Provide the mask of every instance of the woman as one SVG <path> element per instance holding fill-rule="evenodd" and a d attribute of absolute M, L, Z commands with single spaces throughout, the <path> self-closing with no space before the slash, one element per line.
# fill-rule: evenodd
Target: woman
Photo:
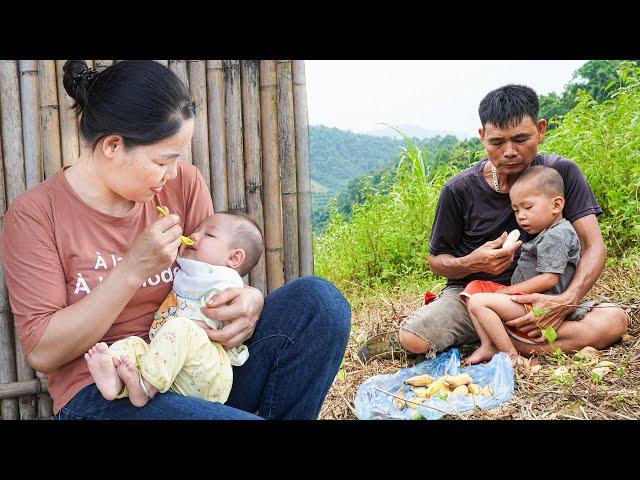
<path fill-rule="evenodd" d="M 143 408 L 132 407 L 128 399 L 105 401 L 92 382 L 83 354 L 100 340 L 109 344 L 133 334 L 147 339 L 153 315 L 170 290 L 182 232 L 190 234 L 213 210 L 210 194 L 198 169 L 177 160 L 193 135 L 195 107 L 187 89 L 170 70 L 154 61 L 121 61 L 99 73 L 79 61 L 67 61 L 64 67 L 64 86 L 81 118 L 80 127 L 83 144 L 78 161 L 15 198 L 4 220 L 2 242 L 4 272 L 17 329 L 27 361 L 35 369 L 46 374 L 57 419 L 315 419 L 337 371 L 346 346 L 350 322 L 350 306 L 336 288 L 325 281 L 311 276 L 292 281 L 263 299 L 260 291 L 251 287 L 229 289 L 215 296 L 203 311 L 210 319 L 230 322 L 220 331 L 206 330 L 210 338 L 228 349 L 245 342 L 252 355 L 242 367 L 235 367 L 232 393 L 224 405 L 170 393 L 159 394 Z M 167 207 L 172 214 L 160 218 L 155 207 L 158 203 Z"/>

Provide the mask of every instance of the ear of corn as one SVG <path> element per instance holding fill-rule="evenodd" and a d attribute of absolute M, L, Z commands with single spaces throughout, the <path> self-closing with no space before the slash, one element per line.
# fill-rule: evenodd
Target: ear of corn
<path fill-rule="evenodd" d="M 416 376 L 404 380 L 404 383 L 414 386 L 418 387 L 427 386 L 434 382 L 434 378 L 426 374 L 422 375 Z"/>
<path fill-rule="evenodd" d="M 455 388 L 462 385 L 467 385 L 472 383 L 472 379 L 469 374 L 463 373 L 465 374 L 460 374 L 455 376 L 447 375 L 444 376 L 445 382 L 451 387 Z"/>

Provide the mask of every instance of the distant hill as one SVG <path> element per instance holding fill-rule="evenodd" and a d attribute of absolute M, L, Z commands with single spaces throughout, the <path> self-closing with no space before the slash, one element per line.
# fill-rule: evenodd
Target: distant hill
<path fill-rule="evenodd" d="M 351 179 L 372 171 L 395 160 L 398 154 L 400 146 L 404 145 L 404 141 L 351 132 L 319 125 L 321 126 L 309 126 L 311 171 L 311 179 L 327 189 L 326 193 L 336 193 L 345 189 Z"/>
<path fill-rule="evenodd" d="M 426 129 L 416 125 L 403 124 L 399 125 L 392 125 L 397 128 L 410 138 L 424 139 L 439 136 L 443 137 L 453 135 L 459 139 L 463 139 L 467 136 L 460 132 L 443 131 Z M 383 125 L 372 131 L 366 132 L 366 134 L 378 137 L 387 137 L 395 139 L 401 139 L 402 137 L 393 129 Z"/>

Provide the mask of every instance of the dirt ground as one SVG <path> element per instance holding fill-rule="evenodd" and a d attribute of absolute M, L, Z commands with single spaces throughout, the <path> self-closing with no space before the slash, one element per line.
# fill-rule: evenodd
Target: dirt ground
<path fill-rule="evenodd" d="M 516 389 L 510 401 L 490 410 L 479 409 L 461 414 L 464 419 L 581 419 L 640 419 L 640 259 L 607 268 L 586 299 L 603 299 L 624 306 L 631 319 L 627 333 L 621 341 L 602 351 L 597 358 L 580 358 L 573 355 L 542 356 L 534 371 L 516 371 Z M 381 332 L 397 330 L 402 320 L 413 310 L 421 305 L 422 299 L 418 292 L 393 298 L 387 294 L 356 301 L 352 300 L 352 329 L 343 365 L 332 385 L 319 415 L 319 419 L 355 419 L 354 400 L 358 387 L 370 376 L 391 373 L 413 364 L 401 353 L 391 359 L 373 359 L 365 365 L 357 357 L 358 348 L 366 338 Z M 592 370 L 600 361 L 609 361 L 615 364 L 605 376 L 594 375 Z M 462 357 L 474 349 L 472 345 L 460 348 Z"/>

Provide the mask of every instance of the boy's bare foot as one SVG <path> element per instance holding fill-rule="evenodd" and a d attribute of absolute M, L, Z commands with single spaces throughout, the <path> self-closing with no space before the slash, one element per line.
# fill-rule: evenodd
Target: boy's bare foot
<path fill-rule="evenodd" d="M 481 345 L 481 346 L 474 351 L 474 352 L 461 362 L 461 366 L 467 366 L 471 365 L 485 362 L 490 361 L 493 357 L 498 351 L 495 347 L 491 346 L 485 346 Z"/>
<path fill-rule="evenodd" d="M 123 388 L 123 384 L 114 365 L 113 358 L 106 343 L 100 342 L 93 346 L 84 356 L 87 362 L 88 368 L 95 381 L 96 386 L 106 400 L 114 400 Z"/>
<path fill-rule="evenodd" d="M 122 381 L 127 386 L 129 401 L 136 407 L 141 407 L 145 406 L 149 399 L 140 384 L 140 375 L 130 359 L 122 356 L 117 363 L 117 373 Z"/>

